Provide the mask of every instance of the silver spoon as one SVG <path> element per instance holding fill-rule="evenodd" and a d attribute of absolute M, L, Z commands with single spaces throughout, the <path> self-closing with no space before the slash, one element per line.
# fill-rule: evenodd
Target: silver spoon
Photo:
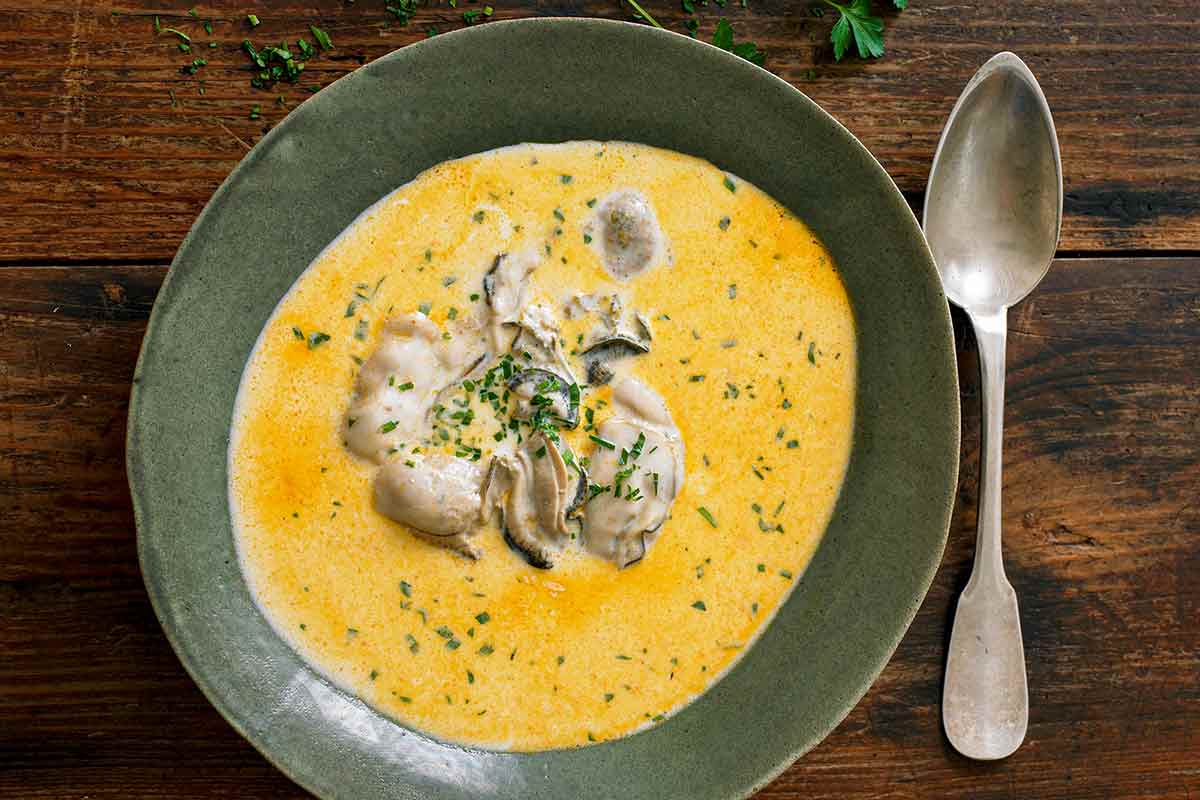
<path fill-rule="evenodd" d="M 1001 479 L 1007 309 L 1031 292 L 1047 272 L 1055 252 L 1061 226 L 1063 191 L 1058 143 L 1048 104 L 1033 74 L 1016 55 L 1004 51 L 987 61 L 969 82 L 950 115 L 935 155 L 924 207 L 924 229 L 949 299 L 964 309 L 972 322 L 980 353 L 984 418 L 981 485 L 976 548 L 972 574 L 958 601 L 947 660 L 943 698 L 943 722 L 949 740 L 960 753 L 975 759 L 1001 759 L 1013 753 L 1024 739 L 1028 721 L 1028 696 L 1017 597 L 1005 575 L 1001 551 Z"/>

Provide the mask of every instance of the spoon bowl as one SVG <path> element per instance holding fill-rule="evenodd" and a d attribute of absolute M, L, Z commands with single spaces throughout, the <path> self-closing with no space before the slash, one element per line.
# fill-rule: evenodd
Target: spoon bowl
<path fill-rule="evenodd" d="M 924 227 L 948 298 L 965 309 L 995 309 L 1013 305 L 1027 295 L 1045 276 L 1055 252 L 1061 227 L 1063 194 L 1059 148 L 1049 106 L 1033 74 L 1018 56 L 1004 51 L 986 62 L 967 85 L 950 115 L 935 155 L 924 206 Z"/>

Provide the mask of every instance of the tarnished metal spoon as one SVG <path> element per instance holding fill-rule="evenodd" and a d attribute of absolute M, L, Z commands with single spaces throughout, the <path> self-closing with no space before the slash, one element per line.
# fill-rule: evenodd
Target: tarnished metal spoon
<path fill-rule="evenodd" d="M 934 159 L 924 206 L 924 229 L 949 299 L 967 312 L 976 334 L 981 364 L 984 425 L 976 550 L 972 574 L 958 601 L 947 660 L 943 698 L 943 721 L 948 739 L 959 752 L 974 759 L 1000 759 L 1013 753 L 1024 739 L 1028 721 L 1028 696 L 1023 648 L 1016 594 L 1005 576 L 1001 548 L 1001 479 L 1007 309 L 1031 292 L 1046 273 L 1054 256 L 1061 226 L 1063 187 L 1058 143 L 1048 104 L 1033 74 L 1016 55 L 1004 51 L 987 61 L 970 81 L 950 114 Z"/>

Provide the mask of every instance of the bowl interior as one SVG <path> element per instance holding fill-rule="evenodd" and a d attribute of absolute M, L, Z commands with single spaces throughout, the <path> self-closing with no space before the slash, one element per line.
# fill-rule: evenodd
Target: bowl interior
<path fill-rule="evenodd" d="M 362 68 L 311 98 L 266 136 L 219 189 L 183 243 L 157 301 L 136 374 L 130 409 L 128 462 L 144 577 L 162 625 L 186 668 L 224 716 L 284 772 L 321 797 L 444 798 L 732 798 L 747 795 L 824 737 L 842 719 L 882 669 L 922 601 L 943 550 L 956 481 L 959 427 L 956 374 L 948 309 L 917 222 L 883 169 L 845 129 L 788 84 L 733 56 L 685 37 L 623 22 L 549 19 L 489 24 L 409 46 Z M 776 620 L 734 670 L 697 701 L 659 727 L 600 746 L 532 754 L 497 753 L 447 745 L 406 729 L 322 680 L 275 634 L 253 603 L 237 564 L 226 495 L 228 429 L 241 371 L 263 324 L 284 292 L 323 247 L 368 205 L 435 163 L 505 144 L 617 138 L 691 153 L 750 180 L 790 208 L 821 236 L 839 266 L 856 315 L 859 340 L 858 392 L 852 461 L 829 530 L 806 574 Z"/>

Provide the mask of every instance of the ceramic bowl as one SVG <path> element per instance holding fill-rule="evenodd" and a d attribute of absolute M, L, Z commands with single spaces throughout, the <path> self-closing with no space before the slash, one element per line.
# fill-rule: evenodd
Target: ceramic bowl
<path fill-rule="evenodd" d="M 309 99 L 266 135 L 220 187 L 183 242 L 157 299 L 137 368 L 130 407 L 128 462 L 143 577 L 162 626 L 188 672 L 233 726 L 295 781 L 323 798 L 726 799 L 749 795 L 823 738 L 845 716 L 879 674 L 916 612 L 943 553 L 956 480 L 959 428 L 956 370 L 947 304 L 918 224 L 888 175 L 852 135 L 801 93 L 769 73 L 710 45 L 640 25 L 598 20 L 543 19 L 483 25 L 414 44 L 357 70 Z M 537 753 L 493 752 L 446 744 L 399 725 L 327 682 L 300 660 L 257 610 L 238 566 L 227 499 L 227 448 L 234 400 L 244 363 L 276 302 L 319 251 L 366 207 L 433 164 L 504 145 L 577 139 L 630 140 L 697 155 L 756 184 L 790 208 L 820 236 L 838 263 L 857 318 L 859 356 L 854 441 L 849 471 L 826 536 L 802 581 L 763 636 L 732 671 L 691 705 L 656 728 L 595 746 Z"/>

